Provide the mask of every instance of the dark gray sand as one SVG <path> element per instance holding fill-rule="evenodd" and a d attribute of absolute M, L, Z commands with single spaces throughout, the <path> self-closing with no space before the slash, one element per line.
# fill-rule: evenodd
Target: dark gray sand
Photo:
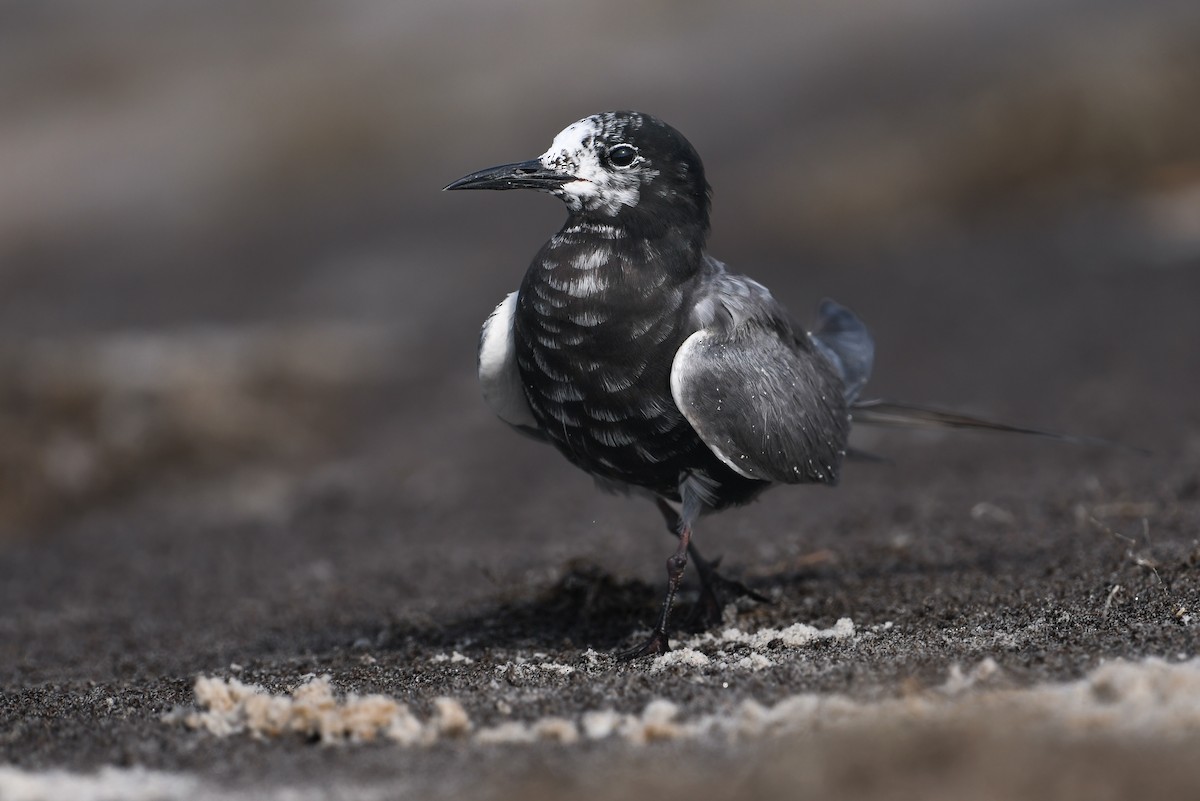
<path fill-rule="evenodd" d="M 199 219 L 181 221 L 132 189 L 135 166 L 113 166 L 120 197 L 95 223 L 83 202 L 29 206 L 1 197 L 0 404 L 0 798 L 700 798 L 1171 798 L 1200 786 L 1197 640 L 1200 600 L 1200 217 L 1195 89 L 1196 15 L 1185 7 L 1106 4 L 1077 35 L 1044 43 L 1031 19 L 944 18 L 942 27 L 899 29 L 896 52 L 878 49 L 867 22 L 822 17 L 825 35 L 875 59 L 799 58 L 783 70 L 784 39 L 746 48 L 736 80 L 771 74 L 763 102 L 804 81 L 794 105 L 768 112 L 744 102 L 706 128 L 702 97 L 672 108 L 666 83 L 621 103 L 597 81 L 574 103 L 531 110 L 534 122 L 470 115 L 465 87 L 407 143 L 425 155 L 356 140 L 375 125 L 392 137 L 402 112 L 368 102 L 402 71 L 402 57 L 366 77 L 365 99 L 327 86 L 318 93 L 348 121 L 266 157 L 251 150 L 242 206 L 200 180 L 193 152 L 167 181 Z M 716 189 L 713 253 L 764 282 L 803 318 L 827 294 L 859 311 L 880 343 L 874 393 L 1145 447 L 1152 455 L 1018 438 L 863 432 L 856 444 L 891 461 L 849 464 L 839 488 L 776 488 L 750 507 L 702 520 L 696 542 L 771 604 L 738 603 L 709 638 L 683 627 L 671 658 L 618 664 L 609 654 L 643 637 L 656 614 L 670 541 L 649 502 L 603 495 L 551 450 L 525 441 L 491 418 L 474 385 L 477 327 L 561 217 L 549 198 L 440 196 L 438 186 L 472 169 L 536 154 L 562 124 L 606 106 L 635 104 L 680 125 L 706 157 Z M 114 121 L 174 120 L 169 92 L 194 73 L 180 65 L 156 83 L 129 78 L 129 108 L 79 128 L 123 143 Z M 82 36 L 102 55 L 113 42 L 31 14 L 6 58 L 37 65 L 36 44 Z M 921 60 L 929 42 L 975 43 L 953 80 Z M 48 164 L 15 138 L 0 141 L 57 198 Z M 1045 128 L 1005 123 L 992 140 L 971 126 L 991 113 L 1042 120 Z M 280 56 L 281 73 L 320 87 L 297 47 Z M 342 151 L 341 136 L 384 166 L 315 158 Z M 445 41 L 455 24 L 430 12 L 421 17 L 430 42 Z M 277 85 L 251 69 L 242 109 Z M 340 29 L 329 37 L 359 55 L 380 46 Z M 148 149 L 143 185 L 151 188 L 170 152 Z M 1025 43 L 1040 61 L 989 49 L 996 38 Z M 765 132 L 748 153 L 733 112 Z M 542 73 L 511 62 L 499 73 L 509 82 Z M 166 42 L 187 28 L 185 20 L 154 23 Z M 29 124 L 51 126 L 44 109 L 28 98 Z M 141 69 L 170 55 L 127 53 Z M 1054 80 L 1027 81 L 1027 62 Z M 52 227 L 29 228 L 29 207 Z"/>

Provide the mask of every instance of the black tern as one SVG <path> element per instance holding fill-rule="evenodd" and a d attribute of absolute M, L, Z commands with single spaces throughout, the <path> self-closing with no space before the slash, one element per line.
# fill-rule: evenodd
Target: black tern
<path fill-rule="evenodd" d="M 534 257 L 518 290 L 508 295 L 483 323 L 478 354 L 478 370 L 484 398 L 499 418 L 520 431 L 549 443 L 606 489 L 644 494 L 654 499 L 679 543 L 667 562 L 668 585 L 656 629 L 647 640 L 623 655 L 630 658 L 669 651 L 668 627 L 672 605 L 691 553 L 700 577 L 702 605 L 719 614 L 718 585 L 754 595 L 746 587 L 720 578 L 692 545 L 693 529 L 700 515 L 749 502 L 773 484 L 837 484 L 852 423 L 974 428 L 1071 438 L 918 406 L 859 397 L 873 367 L 874 344 L 868 330 L 852 311 L 828 299 L 819 304 L 817 330 L 806 332 L 762 284 L 731 271 L 705 252 L 711 198 L 702 163 L 693 146 L 674 128 L 646 114 L 622 110 L 589 116 L 563 129 L 539 158 L 477 171 L 446 186 L 445 190 L 529 188 L 555 195 L 567 205 L 568 220 Z"/>

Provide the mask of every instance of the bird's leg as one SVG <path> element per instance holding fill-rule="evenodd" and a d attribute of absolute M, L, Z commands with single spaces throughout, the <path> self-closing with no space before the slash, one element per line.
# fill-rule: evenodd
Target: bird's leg
<path fill-rule="evenodd" d="M 664 653 L 670 650 L 668 628 L 671 610 L 688 561 L 693 525 L 698 518 L 704 502 L 695 479 L 688 476 L 681 481 L 680 490 L 682 502 L 679 515 L 667 505 L 671 517 L 667 518 L 676 522 L 679 545 L 666 563 L 668 583 L 658 626 L 647 640 L 635 648 L 620 654 L 621 658 L 628 659 Z"/>
<path fill-rule="evenodd" d="M 705 629 L 721 622 L 723 610 L 722 596 L 729 598 L 748 597 L 760 602 L 769 603 L 769 599 L 738 581 L 728 579 L 718 573 L 716 569 L 720 561 L 719 557 L 711 561 L 704 559 L 693 542 L 689 542 L 688 551 L 696 567 L 700 582 L 700 598 L 693 618 L 698 618 Z M 670 503 L 660 497 L 656 497 L 656 504 L 663 516 L 669 531 L 675 536 L 680 536 L 681 519 L 679 515 Z"/>
<path fill-rule="evenodd" d="M 668 632 L 668 626 L 671 610 L 688 561 L 688 548 L 691 538 L 691 525 L 682 525 L 679 530 L 679 544 L 676 550 L 666 562 L 668 581 L 667 591 L 663 603 L 659 623 L 649 639 L 633 649 L 620 654 L 621 658 L 628 659 L 665 653 L 670 651 Z"/>

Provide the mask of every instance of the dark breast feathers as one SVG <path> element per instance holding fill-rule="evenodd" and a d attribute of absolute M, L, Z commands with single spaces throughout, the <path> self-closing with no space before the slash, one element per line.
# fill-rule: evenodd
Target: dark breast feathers
<path fill-rule="evenodd" d="M 694 475 L 708 490 L 714 508 L 747 502 L 773 481 L 833 481 L 838 461 L 820 443 L 801 459 L 801 473 L 733 468 L 730 454 L 710 448 L 712 435 L 701 439 L 689 417 L 712 414 L 726 427 L 741 425 L 731 417 L 740 415 L 747 425 L 756 425 L 756 410 L 723 405 L 721 380 L 744 382 L 746 377 L 723 363 L 712 351 L 728 347 L 723 341 L 694 342 L 698 367 L 712 370 L 717 383 L 701 380 L 690 385 L 687 394 L 693 408 L 686 417 L 672 396 L 672 370 L 679 348 L 697 328 L 698 316 L 710 316 L 717 331 L 736 322 L 715 317 L 726 312 L 714 290 L 738 277 L 726 276 L 720 264 L 704 259 L 700 273 L 671 270 L 673 265 L 646 259 L 647 253 L 625 253 L 619 240 L 599 249 L 574 247 L 567 231 L 549 242 L 532 264 L 521 286 L 514 323 L 517 362 L 530 408 L 544 434 L 576 465 L 603 480 L 640 487 L 674 499 L 684 474 Z M 818 374 L 824 359 L 814 358 L 809 373 L 796 378 L 815 393 L 836 390 L 835 377 Z M 782 341 L 772 330 L 770 351 L 750 347 L 749 358 L 770 359 L 801 344 Z M 737 286 L 743 297 L 728 298 L 741 315 L 758 299 Z M 753 319 L 745 330 L 753 332 L 756 343 L 763 333 Z M 788 414 L 786 407 L 765 409 L 768 415 Z M 785 460 L 797 454 L 784 452 L 776 460 Z M 763 384 L 763 394 L 780 388 Z M 775 447 L 768 436 L 762 443 L 769 449 Z M 772 426 L 787 423 L 773 418 Z"/>

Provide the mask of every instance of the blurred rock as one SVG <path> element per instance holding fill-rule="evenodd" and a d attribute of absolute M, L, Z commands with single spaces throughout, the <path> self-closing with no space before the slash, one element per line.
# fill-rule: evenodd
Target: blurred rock
<path fill-rule="evenodd" d="M 340 421 L 348 392 L 381 379 L 397 349 L 388 331 L 360 324 L 314 324 L 290 329 L 224 330 L 127 334 L 73 341 L 42 341 L 25 348 L 0 350 L 0 495 L 0 528 L 26 524 L 165 474 L 185 476 L 198 470 L 228 469 L 237 463 L 299 458 L 328 450 L 330 441 L 345 430 Z"/>

